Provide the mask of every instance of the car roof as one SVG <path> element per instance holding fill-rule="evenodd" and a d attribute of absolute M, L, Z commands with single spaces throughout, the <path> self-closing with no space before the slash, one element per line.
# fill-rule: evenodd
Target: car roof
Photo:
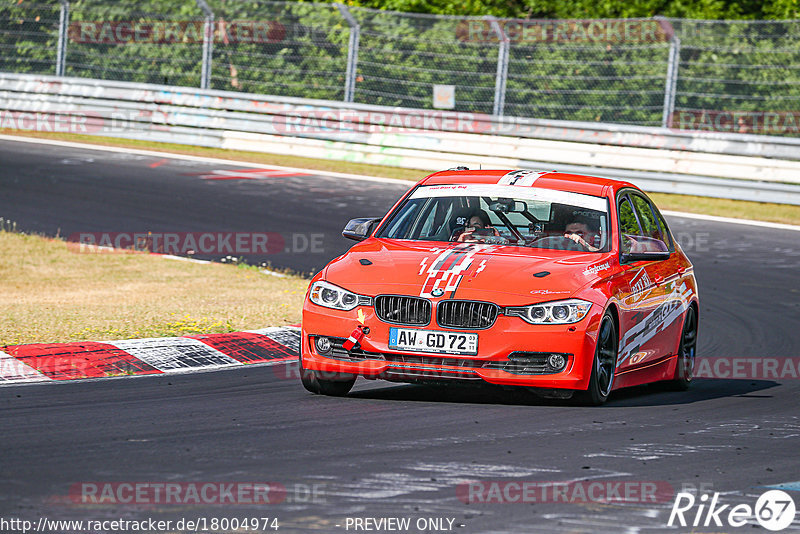
<path fill-rule="evenodd" d="M 538 175 L 530 185 L 534 187 L 579 193 L 596 196 L 607 196 L 606 187 L 610 186 L 615 192 L 624 187 L 636 187 L 627 182 L 608 178 L 551 171 L 522 171 L 510 169 L 488 170 L 464 170 L 452 169 L 434 173 L 420 181 L 419 185 L 483 184 L 497 184 L 503 177 L 512 173 L 521 173 Z"/>

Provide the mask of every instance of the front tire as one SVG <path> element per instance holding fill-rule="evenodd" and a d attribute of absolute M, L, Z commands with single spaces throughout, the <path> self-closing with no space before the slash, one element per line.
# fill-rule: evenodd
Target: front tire
<path fill-rule="evenodd" d="M 698 324 L 697 318 L 697 314 L 693 306 L 689 306 L 687 310 L 678 353 L 674 378 L 670 383 L 673 390 L 684 391 L 688 390 L 692 382 L 695 362 Z"/>
<path fill-rule="evenodd" d="M 331 379 L 321 378 L 318 372 L 304 368 L 302 362 L 302 354 L 299 358 L 299 367 L 301 382 L 307 391 L 316 394 L 339 397 L 347 395 L 355 383 L 356 377 L 348 374 L 335 374 L 331 373 Z"/>
<path fill-rule="evenodd" d="M 617 330 L 613 318 L 610 313 L 606 312 L 601 320 L 588 389 L 579 393 L 578 400 L 586 405 L 599 406 L 606 402 L 613 387 L 618 351 L 618 341 Z"/>

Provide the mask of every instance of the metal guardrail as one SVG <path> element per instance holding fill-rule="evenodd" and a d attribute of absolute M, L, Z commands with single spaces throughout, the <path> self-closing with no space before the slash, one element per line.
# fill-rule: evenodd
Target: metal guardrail
<path fill-rule="evenodd" d="M 60 130 L 98 135 L 297 155 L 433 170 L 460 165 L 492 167 L 555 168 L 564 171 L 605 175 L 628 180 L 650 191 L 772 202 L 800 205 L 800 139 L 731 134 L 674 132 L 669 129 L 505 118 L 480 114 L 418 110 L 175 87 L 48 76 L 0 73 L 0 128 Z"/>

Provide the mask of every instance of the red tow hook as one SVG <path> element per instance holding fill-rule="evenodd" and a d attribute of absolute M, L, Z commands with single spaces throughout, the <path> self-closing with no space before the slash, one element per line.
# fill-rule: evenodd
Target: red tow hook
<path fill-rule="evenodd" d="M 343 344 L 343 348 L 348 351 L 352 350 L 361 340 L 364 336 L 369 334 L 369 327 L 358 325 L 353 331 L 347 339 Z"/>

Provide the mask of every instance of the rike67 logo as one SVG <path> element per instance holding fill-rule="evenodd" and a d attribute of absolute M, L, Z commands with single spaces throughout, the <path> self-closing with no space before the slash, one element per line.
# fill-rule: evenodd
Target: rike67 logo
<path fill-rule="evenodd" d="M 711 498 L 706 493 L 697 498 L 691 493 L 680 492 L 676 496 L 668 521 L 667 526 L 723 527 L 726 522 L 729 527 L 741 527 L 752 523 L 751 519 L 755 519 L 760 526 L 771 531 L 780 531 L 791 525 L 795 517 L 796 507 L 793 498 L 785 492 L 780 490 L 769 490 L 762 494 L 757 500 L 754 507 L 744 503 L 731 506 L 730 504 L 719 505 L 719 498 L 720 494 L 715 492 Z"/>

